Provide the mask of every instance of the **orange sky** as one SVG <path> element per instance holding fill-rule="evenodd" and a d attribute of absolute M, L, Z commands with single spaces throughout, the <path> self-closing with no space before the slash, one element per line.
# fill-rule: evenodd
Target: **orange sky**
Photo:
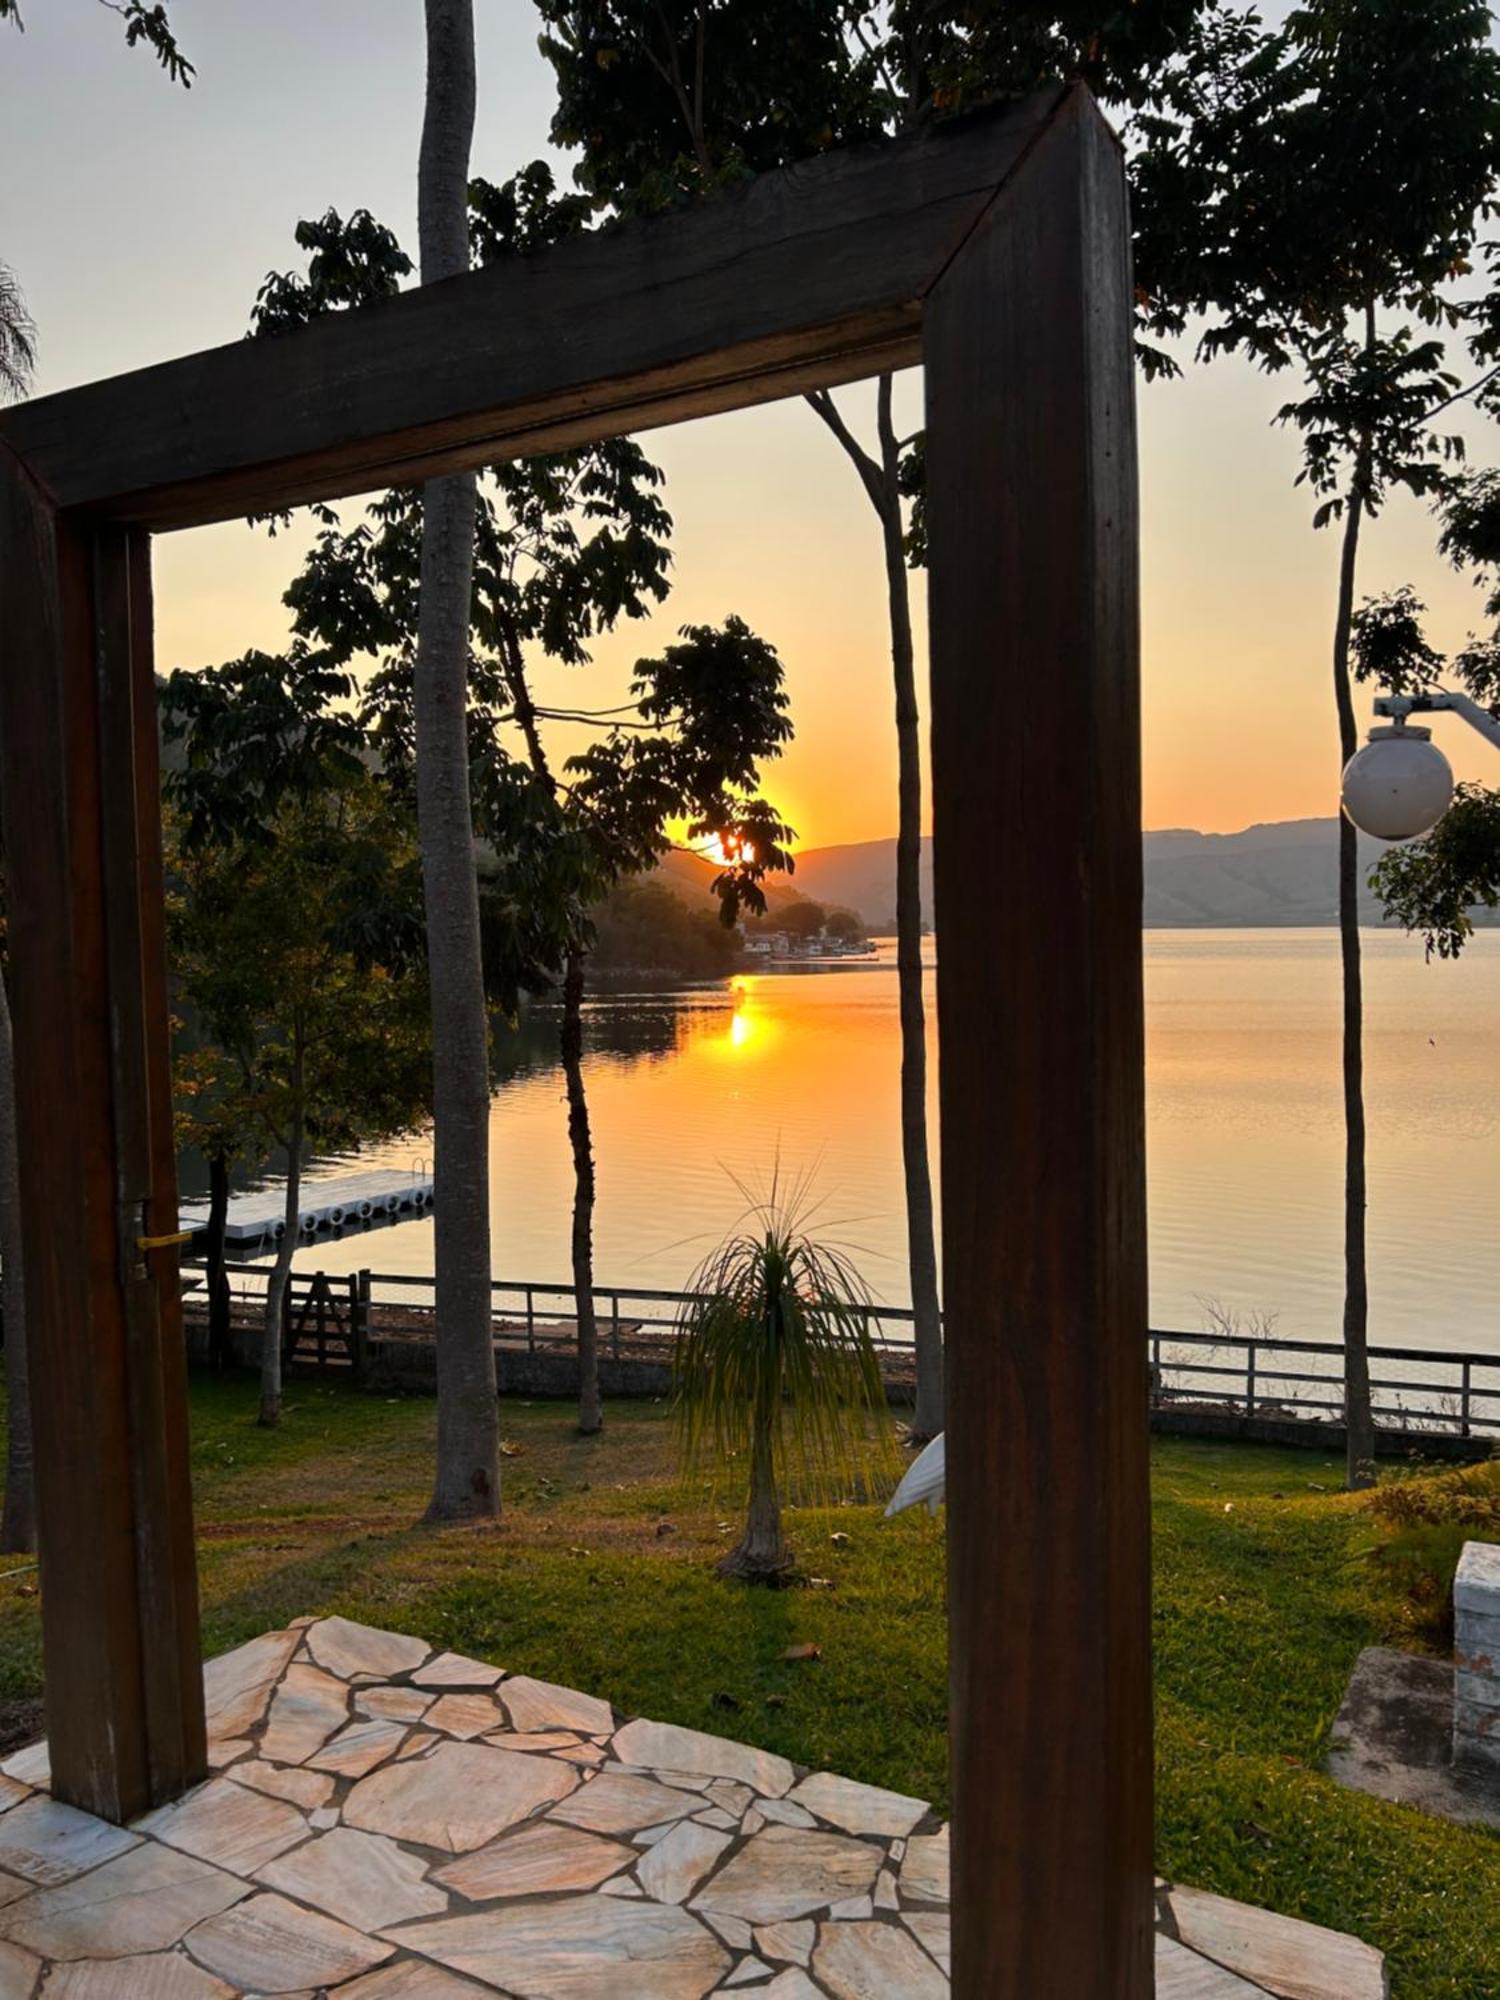
<path fill-rule="evenodd" d="M 1328 669 L 1337 542 L 1331 532 L 1312 533 L 1305 494 L 1292 490 L 1292 441 L 1264 420 L 1278 393 L 1243 371 L 1225 369 L 1142 391 L 1144 824 L 1230 832 L 1251 823 L 1334 811 L 1338 753 Z M 779 765 L 766 771 L 767 787 L 809 847 L 880 838 L 894 830 L 895 760 L 883 577 L 875 520 L 842 455 L 798 402 L 656 433 L 647 444 L 669 473 L 668 496 L 677 521 L 673 594 L 656 618 L 610 636 L 586 670 L 538 667 L 539 685 L 562 702 L 600 707 L 622 698 L 632 663 L 688 623 L 738 612 L 778 645 L 786 665 L 797 738 Z M 276 644 L 285 626 L 278 596 L 301 544 L 231 526 L 169 538 L 158 545 L 158 601 L 162 663 L 193 664 L 253 643 Z M 1436 637 L 1452 645 L 1479 611 L 1477 594 L 1433 557 L 1429 518 L 1412 505 L 1396 505 L 1371 533 L 1363 582 L 1371 590 L 1410 578 L 1429 595 Z M 1458 774 L 1497 780 L 1493 752 L 1454 723 L 1438 728 Z M 863 412 L 868 390 L 842 392 L 850 411 Z M 914 376 L 903 387 L 914 412 L 920 388 Z M 559 744 L 582 742 L 587 732 L 568 729 Z"/>
<path fill-rule="evenodd" d="M 0 49 L 0 175 L 17 195 L 0 250 L 25 284 L 42 335 L 42 388 L 58 387 L 239 336 L 264 271 L 290 262 L 296 217 L 367 203 L 411 243 L 421 84 L 420 11 L 405 0 L 363 0 L 356 34 L 342 10 L 263 0 L 253 9 L 191 9 L 192 93 L 173 91 L 150 64 L 119 49 L 113 23 L 79 3 L 35 13 Z M 1336 547 L 1331 533 L 1313 534 L 1307 494 L 1293 489 L 1295 441 L 1268 423 L 1289 390 L 1226 363 L 1141 392 L 1146 825 L 1219 829 L 1334 810 L 1338 766 L 1328 667 Z M 882 837 L 894 830 L 895 766 L 882 575 L 874 519 L 846 461 L 811 414 L 794 402 L 659 433 L 647 442 L 669 474 L 668 499 L 677 521 L 675 591 L 660 617 L 606 641 L 592 669 L 553 675 L 569 702 L 601 707 L 618 698 L 632 661 L 684 623 L 742 613 L 783 652 L 798 738 L 767 784 L 809 846 Z M 159 658 L 163 667 L 202 664 L 284 636 L 280 596 L 304 543 L 230 525 L 158 543 Z M 529 6 L 478 0 L 481 108 L 474 167 L 496 180 L 544 148 L 551 93 Z M 1370 536 L 1362 588 L 1412 581 L 1432 602 L 1437 643 L 1458 642 L 1478 609 L 1475 595 L 1434 557 L 1430 521 L 1413 505 L 1396 505 Z M 1459 775 L 1498 777 L 1493 752 L 1454 724 L 1438 726 Z M 55 132 L 87 126 L 89 147 L 57 150 Z M 902 384 L 908 424 L 921 406 L 915 377 Z M 867 416 L 868 390 L 841 392 L 849 411 Z M 1495 457 L 1494 434 L 1472 440 L 1480 455 Z M 100 197 L 128 186 L 128 202 Z"/>

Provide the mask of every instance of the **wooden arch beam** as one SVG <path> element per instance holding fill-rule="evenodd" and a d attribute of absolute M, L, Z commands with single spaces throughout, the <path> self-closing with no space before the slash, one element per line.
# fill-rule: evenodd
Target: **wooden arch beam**
<path fill-rule="evenodd" d="M 0 417 L 0 766 L 7 852 L 53 1785 L 59 1796 L 121 1820 L 183 1788 L 204 1764 L 180 1319 L 173 1255 L 140 1245 L 175 1221 L 150 647 L 149 532 L 351 493 L 768 400 L 921 361 L 926 365 L 945 1294 L 949 1366 L 949 1611 L 954 1815 L 953 1991 L 967 2000 L 1143 2000 L 1152 1990 L 1150 1667 L 1136 522 L 1129 238 L 1122 156 L 1086 91 L 1076 86 L 920 137 L 809 162 L 685 213 L 598 234 L 279 337 L 247 341 L 18 407 Z"/>
<path fill-rule="evenodd" d="M 23 405 L 0 418 L 0 434 L 63 507 L 90 506 L 158 530 L 354 493 L 761 402 L 919 361 L 921 300 L 1060 105 L 1055 91 L 921 137 L 822 156 L 675 215 L 621 225 L 324 320 L 291 334 L 246 340 Z"/>

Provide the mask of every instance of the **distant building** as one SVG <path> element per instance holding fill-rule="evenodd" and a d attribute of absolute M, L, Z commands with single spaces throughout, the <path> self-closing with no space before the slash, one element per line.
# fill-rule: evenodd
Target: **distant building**
<path fill-rule="evenodd" d="M 784 930 L 768 932 L 743 932 L 745 956 L 768 962 L 837 958 L 848 956 L 861 957 L 873 955 L 873 948 L 866 938 L 852 939 L 830 935 L 826 930 L 814 935 L 797 934 Z"/>

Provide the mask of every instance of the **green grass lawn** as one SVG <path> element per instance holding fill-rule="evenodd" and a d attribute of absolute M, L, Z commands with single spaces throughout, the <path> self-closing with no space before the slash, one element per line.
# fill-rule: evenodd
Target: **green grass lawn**
<path fill-rule="evenodd" d="M 711 1566 L 736 1526 L 731 1503 L 680 1490 L 661 1406 L 612 1405 L 602 1438 L 579 1440 L 562 1405 L 506 1406 L 505 1521 L 497 1528 L 432 1531 L 415 1526 L 428 1493 L 436 1408 L 293 1382 L 279 1432 L 255 1428 L 255 1384 L 243 1378 L 193 1384 L 194 1460 L 207 1652 L 220 1650 L 301 1613 L 338 1611 L 608 1696 L 619 1708 L 740 1737 L 796 1758 L 944 1803 L 946 1793 L 942 1522 L 911 1515 L 887 1525 L 873 1506 L 793 1513 L 793 1538 L 814 1586 L 771 1594 L 722 1582 Z M 1161 1440 L 1154 1447 L 1159 1869 L 1172 1877 L 1357 1933 L 1388 1951 L 1396 2000 L 1480 2000 L 1500 1994 L 1500 1835 L 1459 1828 L 1335 1788 L 1316 1765 L 1359 1647 L 1392 1637 L 1399 1610 L 1360 1552 L 1370 1529 L 1366 1508 L 1338 1492 L 1339 1466 L 1319 1454 Z M 41 1686 L 36 1573 L 11 1568 L 0 1580 L 0 1701 L 33 1702 Z M 789 1645 L 817 1645 L 819 1659 L 788 1663 Z"/>

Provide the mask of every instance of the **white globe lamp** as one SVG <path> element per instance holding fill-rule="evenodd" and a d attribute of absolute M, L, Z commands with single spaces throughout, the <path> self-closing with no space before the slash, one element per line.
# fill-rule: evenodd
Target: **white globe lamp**
<path fill-rule="evenodd" d="M 1374 729 L 1366 746 L 1350 759 L 1343 772 L 1342 797 L 1344 813 L 1360 831 L 1383 841 L 1411 840 L 1429 831 L 1448 809 L 1454 789 L 1453 771 L 1442 751 L 1431 742 L 1428 730 L 1401 725 Z"/>

